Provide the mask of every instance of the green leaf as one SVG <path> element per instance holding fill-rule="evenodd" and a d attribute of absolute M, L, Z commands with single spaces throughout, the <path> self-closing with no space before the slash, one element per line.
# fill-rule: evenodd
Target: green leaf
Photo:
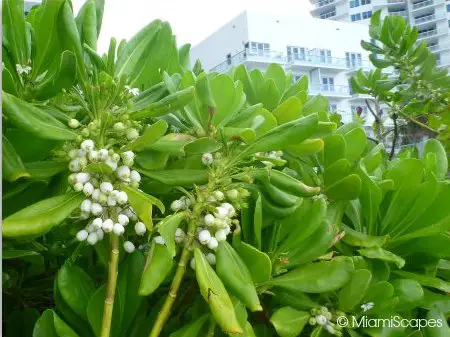
<path fill-rule="evenodd" d="M 345 312 L 351 312 L 354 307 L 360 303 L 366 293 L 372 278 L 372 275 L 370 271 L 365 269 L 359 269 L 354 272 L 349 282 L 340 290 L 339 295 L 339 309 Z"/>
<path fill-rule="evenodd" d="M 302 102 L 296 96 L 292 96 L 276 107 L 272 112 L 276 119 L 279 125 L 292 121 L 299 118 L 301 116 L 303 108 Z"/>
<path fill-rule="evenodd" d="M 158 244 L 153 241 L 150 249 L 148 253 L 146 263 L 143 271 L 139 288 L 139 293 L 141 296 L 145 296 L 149 295 L 155 291 L 165 279 L 169 273 L 172 267 L 173 263 L 173 258 L 167 247 L 164 245 Z"/>
<path fill-rule="evenodd" d="M 329 103 L 328 99 L 320 95 L 316 95 L 318 96 L 314 96 L 307 101 L 304 105 L 303 109 L 303 113 L 304 115 L 308 115 L 321 112 L 326 112 L 328 111 Z"/>
<path fill-rule="evenodd" d="M 37 162 L 25 163 L 26 168 L 30 175 L 33 180 L 45 180 L 59 173 L 67 170 L 67 164 L 55 161 L 39 161 Z"/>
<path fill-rule="evenodd" d="M 259 93 L 258 94 L 260 102 L 263 103 L 264 107 L 270 111 L 272 111 L 277 105 L 281 97 L 281 94 L 276 85 L 274 80 L 272 79 L 268 79 L 262 86 Z"/>
<path fill-rule="evenodd" d="M 26 33 L 26 29 L 24 15 L 24 2 L 20 0 L 11 0 L 2 2 L 3 43 L 8 46 L 8 50 L 12 55 L 14 64 L 26 65 L 29 57 L 27 51 Z"/>
<path fill-rule="evenodd" d="M 378 247 L 369 247 L 371 248 L 367 248 L 359 250 L 357 251 L 363 256 L 372 259 L 377 259 L 388 262 L 392 262 L 396 264 L 398 268 L 402 268 L 405 264 L 405 260 L 399 256 L 396 255 L 390 252 Z"/>
<path fill-rule="evenodd" d="M 337 290 L 347 283 L 350 279 L 354 270 L 353 259 L 346 257 L 336 257 L 333 260 L 309 264 L 293 270 L 266 282 L 263 284 L 277 286 L 293 290 L 297 290 L 308 293 L 319 293 Z"/>
<path fill-rule="evenodd" d="M 75 333 L 70 326 L 63 321 L 56 313 L 53 313 L 54 324 L 55 330 L 58 335 L 58 336 L 71 337 L 78 337 L 78 334 Z"/>
<path fill-rule="evenodd" d="M 106 285 L 103 285 L 93 292 L 89 298 L 85 309 L 88 321 L 90 325 L 96 336 L 101 336 L 102 319 L 102 315 L 99 313 L 103 313 L 105 300 L 106 296 Z M 123 304 L 121 302 L 120 295 L 119 291 L 116 291 L 113 310 L 112 314 L 111 327 L 111 337 L 119 337 L 120 330 L 122 321 L 121 313 L 123 308 Z"/>
<path fill-rule="evenodd" d="M 350 162 L 354 161 L 359 160 L 366 147 L 367 141 L 366 134 L 364 128 L 360 124 L 356 123 L 350 123 L 342 126 L 336 130 L 336 134 L 343 134 L 346 144 L 346 157 Z"/>
<path fill-rule="evenodd" d="M 186 144 L 183 149 L 186 154 L 201 154 L 209 152 L 215 152 L 221 149 L 222 145 L 218 142 L 213 139 L 206 137 L 202 138 L 200 138 Z"/>
<path fill-rule="evenodd" d="M 341 134 L 334 134 L 324 138 L 324 165 L 326 168 L 333 164 L 337 161 L 347 157 L 346 152 L 347 154 L 347 145 L 344 136 Z"/>
<path fill-rule="evenodd" d="M 176 254 L 175 243 L 175 234 L 176 230 L 180 225 L 183 221 L 187 219 L 187 212 L 180 212 L 178 213 L 172 214 L 166 217 L 161 221 L 157 225 L 158 231 L 161 235 L 165 242 L 167 248 L 174 258 Z"/>
<path fill-rule="evenodd" d="M 424 292 L 422 288 L 418 282 L 410 279 L 397 279 L 390 282 L 394 287 L 394 295 L 398 297 L 399 301 L 396 309 L 400 311 L 410 310 L 418 306 L 422 300 L 424 296 Z"/>
<path fill-rule="evenodd" d="M 357 174 L 351 174 L 330 186 L 325 189 L 325 194 L 329 197 L 334 200 L 352 200 L 358 197 L 360 193 L 361 189 L 361 180 Z"/>
<path fill-rule="evenodd" d="M 57 280 L 58 288 L 63 299 L 76 314 L 86 319 L 88 318 L 87 308 L 89 302 L 95 291 L 95 282 L 85 271 L 76 265 L 67 263 L 65 263 L 58 273 Z"/>
<path fill-rule="evenodd" d="M 105 163 L 98 162 L 96 163 L 91 163 L 86 166 L 85 167 L 83 170 L 85 172 L 90 172 L 88 173 L 107 175 L 112 175 L 114 172 L 110 166 Z"/>
<path fill-rule="evenodd" d="M 269 280 L 272 272 L 272 264 L 270 259 L 268 255 L 260 251 L 254 247 L 244 242 L 238 243 L 233 243 L 234 248 L 235 248 L 239 255 L 245 263 L 250 272 L 252 279 L 255 283 L 261 283 Z"/>
<path fill-rule="evenodd" d="M 73 140 L 76 138 L 77 134 L 69 129 L 69 128 L 47 113 L 43 110 L 36 107 L 35 106 L 7 93 L 3 92 L 3 111 L 5 115 L 14 125 L 27 131 L 40 138 L 60 140 Z"/>
<path fill-rule="evenodd" d="M 290 307 L 283 307 L 276 310 L 271 316 L 270 321 L 276 330 L 278 335 L 282 337 L 295 337 L 299 335 L 302 331 L 305 326 L 308 322 L 310 317 L 310 313 L 305 311 L 301 311 L 294 309 Z"/>
<path fill-rule="evenodd" d="M 30 174 L 25 167 L 20 157 L 13 146 L 3 134 L 2 139 L 2 168 L 3 178 L 9 181 L 9 182 L 13 182 L 21 178 L 29 178 Z"/>
<path fill-rule="evenodd" d="M 17 237 L 38 236 L 43 234 L 66 219 L 74 210 L 78 208 L 81 203 L 84 199 L 84 195 L 77 193 L 70 193 L 63 195 L 50 198 L 39 202 L 25 208 L 7 217 L 3 222 L 2 232 L 5 237 Z"/>
<path fill-rule="evenodd" d="M 345 235 L 343 239 L 344 242 L 352 246 L 361 247 L 369 247 L 367 248 L 376 247 L 380 247 L 384 245 L 389 240 L 389 236 L 374 236 L 370 235 L 354 230 L 349 227 L 342 225 L 345 232 Z"/>
<path fill-rule="evenodd" d="M 449 336 L 450 332 L 450 328 L 447 321 L 446 316 L 443 312 L 439 312 L 438 310 L 430 310 L 427 314 L 426 319 L 430 322 L 436 322 L 436 324 L 429 324 L 424 330 L 427 337 L 444 337 Z"/>
<path fill-rule="evenodd" d="M 205 184 L 208 180 L 208 170 L 202 169 L 181 169 L 161 170 L 149 171 L 151 170 L 138 169 L 139 172 L 148 177 L 167 185 L 174 186 L 192 187 L 195 184 L 200 185 Z"/>
<path fill-rule="evenodd" d="M 437 165 L 436 170 L 436 177 L 440 180 L 444 179 L 448 172 L 448 160 L 446 152 L 443 146 L 438 140 L 434 139 L 430 139 L 425 143 L 424 150 L 424 158 L 429 153 L 435 153 Z"/>
<path fill-rule="evenodd" d="M 123 152 L 131 150 L 136 151 L 141 151 L 149 147 L 155 143 L 164 135 L 167 130 L 168 126 L 167 122 L 163 120 L 158 120 L 157 122 L 150 126 L 146 128 L 142 136 L 141 136 L 120 149 L 120 152 Z"/>
<path fill-rule="evenodd" d="M 374 56 L 374 54 L 369 55 L 369 57 L 370 60 L 375 67 L 383 69 L 393 65 L 390 61 L 378 58 L 379 57 Z"/>
<path fill-rule="evenodd" d="M 201 330 L 205 324 L 208 319 L 209 315 L 205 314 L 200 317 L 191 323 L 182 327 L 175 332 L 170 335 L 170 337 L 195 337 L 199 336 Z"/>
<path fill-rule="evenodd" d="M 404 271 L 398 271 L 396 270 L 392 272 L 401 277 L 414 280 L 418 282 L 420 284 L 425 287 L 429 287 L 437 289 L 446 293 L 450 293 L 450 282 L 447 282 L 438 278 Z"/>
<path fill-rule="evenodd" d="M 55 329 L 54 322 L 54 314 L 53 310 L 49 309 L 46 309 L 36 323 L 33 332 L 33 337 L 59 337 Z"/>

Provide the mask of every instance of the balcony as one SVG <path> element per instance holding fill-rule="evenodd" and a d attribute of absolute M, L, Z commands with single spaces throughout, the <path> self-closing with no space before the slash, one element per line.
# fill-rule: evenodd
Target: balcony
<path fill-rule="evenodd" d="M 429 45 L 428 47 L 431 52 L 439 52 L 445 50 L 449 50 L 450 48 L 450 43 L 435 43 L 437 44 Z"/>
<path fill-rule="evenodd" d="M 418 34 L 418 36 L 417 40 L 421 40 L 427 38 L 433 37 L 438 35 L 438 31 L 435 29 L 432 30 L 424 32 Z"/>
<path fill-rule="evenodd" d="M 347 86 L 341 86 L 326 84 L 317 84 L 315 85 L 311 85 L 309 91 L 309 95 L 315 95 L 320 94 L 324 96 L 336 98 L 349 98 L 351 97 L 350 92 L 350 88 Z"/>
<path fill-rule="evenodd" d="M 227 71 L 232 67 L 244 63 L 246 63 L 250 68 L 255 67 L 260 67 L 265 64 L 272 63 L 286 64 L 286 58 L 282 52 L 268 51 L 262 51 L 254 52 L 247 50 L 245 50 L 233 56 L 225 61 L 210 69 L 211 72 L 218 72 L 223 73 Z"/>
<path fill-rule="evenodd" d="M 348 68 L 346 63 L 346 59 L 342 58 L 328 57 L 313 55 L 304 55 L 304 57 L 301 57 L 303 55 L 298 55 L 299 57 L 293 57 L 291 56 L 287 58 L 287 66 L 294 70 L 310 70 L 316 68 L 324 68 L 328 70 L 335 71 L 340 71 L 347 70 Z"/>
<path fill-rule="evenodd" d="M 412 5 L 412 11 L 418 11 L 424 8 L 427 8 L 434 5 L 444 4 L 445 0 L 426 0 L 413 4 Z"/>
<path fill-rule="evenodd" d="M 405 10 L 402 11 L 388 12 L 388 15 L 393 16 L 400 16 L 406 18 L 404 19 L 408 19 L 408 15 L 407 11 L 403 11 Z"/>
<path fill-rule="evenodd" d="M 374 69 L 374 67 L 372 63 L 370 61 L 366 60 L 359 60 L 355 62 L 347 62 L 347 66 L 349 70 L 348 73 L 352 73 L 356 72 L 360 69 L 361 69 L 366 72 Z"/>
<path fill-rule="evenodd" d="M 335 0 L 320 0 L 315 3 L 315 8 L 321 8 L 328 5 L 336 3 L 335 2 Z"/>

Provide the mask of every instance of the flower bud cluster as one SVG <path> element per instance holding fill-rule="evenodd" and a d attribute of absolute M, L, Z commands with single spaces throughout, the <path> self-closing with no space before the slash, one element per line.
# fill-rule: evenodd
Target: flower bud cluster
<path fill-rule="evenodd" d="M 338 336 L 342 336 L 342 329 L 339 325 L 332 322 L 333 315 L 328 309 L 327 307 L 323 306 L 319 308 L 313 308 L 310 313 L 311 315 L 309 322 L 310 325 L 320 325 L 330 334 Z M 336 312 L 337 317 L 344 315 L 342 312 L 338 316 Z"/>
<path fill-rule="evenodd" d="M 69 169 L 72 173 L 69 177 L 69 183 L 76 192 L 83 192 L 87 198 L 80 204 L 81 218 L 89 220 L 87 227 L 77 233 L 77 239 L 92 245 L 103 239 L 105 233 L 121 236 L 125 233 L 128 224 L 135 221 L 134 230 L 137 235 L 144 235 L 146 231 L 145 225 L 139 221 L 134 211 L 128 202 L 128 194 L 119 187 L 123 185 L 128 185 L 138 189 L 141 178 L 138 172 L 130 169 L 134 162 L 134 153 L 129 151 L 119 154 L 104 148 L 97 150 L 92 140 L 88 139 L 82 142 L 79 149 L 72 149 L 69 153 L 70 158 Z M 91 169 L 87 171 L 88 165 L 97 163 L 105 164 L 111 169 L 110 173 L 99 170 Z M 125 251 L 130 252 L 134 251 L 134 244 L 127 240 L 124 244 Z"/>

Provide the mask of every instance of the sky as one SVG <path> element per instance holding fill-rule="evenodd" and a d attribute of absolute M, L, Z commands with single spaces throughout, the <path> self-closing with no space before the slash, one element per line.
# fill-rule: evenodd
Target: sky
<path fill-rule="evenodd" d="M 101 33 L 98 43 L 98 51 L 103 52 L 107 51 L 110 38 L 114 36 L 118 40 L 130 38 L 143 27 L 154 19 L 161 19 L 167 21 L 171 24 L 173 32 L 177 37 L 178 44 L 190 43 L 194 46 L 213 33 L 244 10 L 254 8 L 263 8 L 269 10 L 285 11 L 290 14 L 296 13 L 300 16 L 310 16 L 309 11 L 312 7 L 309 0 L 190 0 L 105 0 L 105 8 Z M 76 13 L 86 0 L 72 0 L 74 10 Z"/>

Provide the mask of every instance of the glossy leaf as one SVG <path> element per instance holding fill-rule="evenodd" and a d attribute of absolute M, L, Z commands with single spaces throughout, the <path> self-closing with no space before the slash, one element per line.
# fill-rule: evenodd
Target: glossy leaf
<path fill-rule="evenodd" d="M 310 313 L 305 311 L 301 311 L 294 309 L 290 307 L 283 307 L 276 310 L 271 316 L 270 321 L 275 328 L 279 336 L 284 337 L 295 337 L 299 335 L 302 331 L 305 326 L 308 322 L 310 318 Z"/>
<path fill-rule="evenodd" d="M 142 276 L 139 288 L 139 294 L 142 296 L 146 296 L 154 292 L 160 285 L 164 280 L 170 271 L 172 267 L 173 263 L 173 258 L 167 247 L 165 245 L 157 244 L 153 242 L 147 257 L 147 259 Z"/>
<path fill-rule="evenodd" d="M 187 217 L 187 212 L 178 212 L 180 213 L 175 213 L 168 216 L 161 221 L 157 225 L 158 231 L 161 235 L 164 240 L 168 250 L 174 257 L 176 253 L 175 244 L 175 234 L 176 230 L 180 225 Z"/>
<path fill-rule="evenodd" d="M 7 181 L 13 182 L 21 178 L 26 178 L 30 177 L 30 174 L 25 167 L 20 157 L 17 153 L 13 146 L 3 134 L 2 139 L 2 170 L 3 176 Z"/>
<path fill-rule="evenodd" d="M 365 269 L 360 269 L 355 271 L 351 278 L 349 283 L 342 288 L 339 293 L 339 309 L 345 312 L 350 312 L 354 307 L 360 303 L 364 296 L 368 288 L 372 278 L 372 275 L 370 271 Z"/>
<path fill-rule="evenodd" d="M 164 120 L 160 120 L 152 125 L 146 128 L 142 136 L 131 142 L 127 144 L 127 145 L 120 149 L 120 152 L 123 152 L 131 150 L 136 151 L 141 151 L 144 149 L 149 147 L 159 140 L 165 133 L 167 131 L 168 125 Z"/>
<path fill-rule="evenodd" d="M 379 259 L 383 261 L 390 262 L 392 262 L 396 264 L 398 268 L 402 268 L 405 264 L 405 260 L 399 256 L 396 255 L 388 251 L 378 247 L 372 247 L 368 248 L 362 249 L 358 251 L 362 256 L 373 259 Z"/>

